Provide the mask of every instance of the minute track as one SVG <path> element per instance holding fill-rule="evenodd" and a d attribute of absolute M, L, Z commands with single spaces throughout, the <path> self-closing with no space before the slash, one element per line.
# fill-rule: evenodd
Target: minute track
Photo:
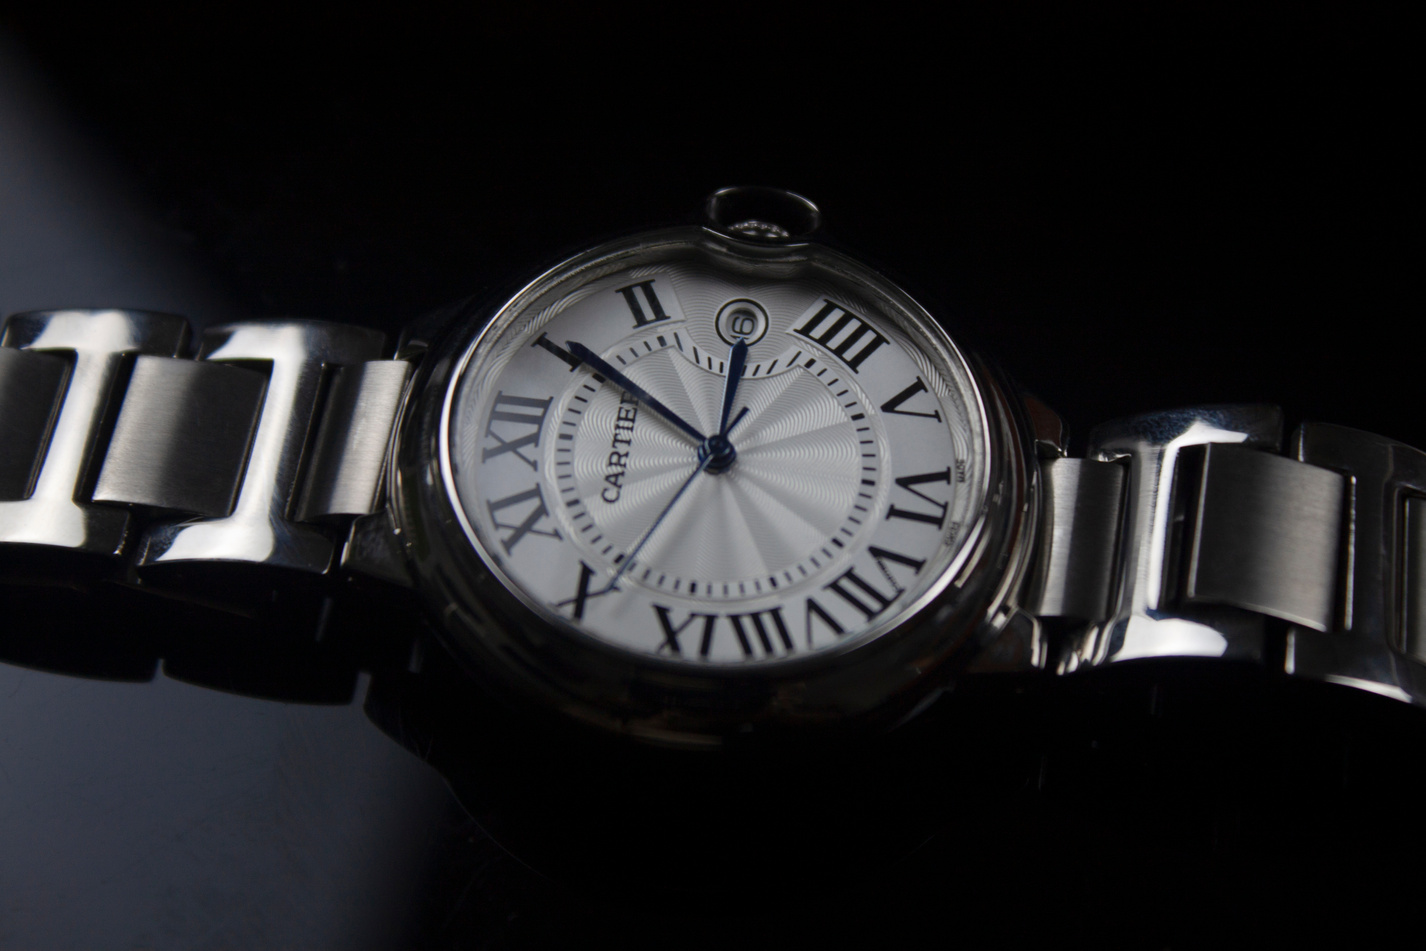
<path fill-rule="evenodd" d="M 645 578 L 642 573 L 620 582 L 672 591 L 670 578 L 688 578 L 690 574 L 701 576 L 697 596 L 714 600 L 734 600 L 780 588 L 786 589 L 820 574 L 847 551 L 839 537 L 855 537 L 855 530 L 866 522 L 878 479 L 866 479 L 868 468 L 873 477 L 879 470 L 874 449 L 877 439 L 867 437 L 873 432 L 864 422 L 855 426 L 849 419 L 850 414 L 867 418 L 860 401 L 838 400 L 828 387 L 835 385 L 838 393 L 847 393 L 846 383 L 833 376 L 819 377 L 798 366 L 791 375 L 781 374 L 750 382 L 749 398 L 763 415 L 763 425 L 774 428 L 759 435 L 752 420 L 735 442 L 748 460 L 745 469 L 742 462 L 726 475 L 737 496 L 765 499 L 755 505 L 774 504 L 763 484 L 781 494 L 778 484 L 784 483 L 791 471 L 787 464 L 798 465 L 798 432 L 806 431 L 809 420 L 789 430 L 779 408 L 792 394 L 802 392 L 790 405 L 793 416 L 807 412 L 809 393 L 821 392 L 825 401 L 821 425 L 812 425 L 812 441 L 805 444 L 825 458 L 829 435 L 826 424 L 841 419 L 848 460 L 859 460 L 838 491 L 843 520 L 839 525 L 826 523 L 822 515 L 805 524 L 809 529 L 820 523 L 829 533 L 818 532 L 801 543 L 801 553 L 790 558 L 782 555 L 781 580 L 761 572 L 739 576 L 707 578 L 709 571 L 692 563 L 683 564 L 686 570 Z M 638 544 L 620 528 L 619 511 L 624 507 L 624 491 L 631 492 L 629 505 L 641 506 L 647 450 L 634 445 L 627 473 L 620 471 L 621 489 L 618 505 L 601 505 L 612 500 L 607 490 L 601 492 L 602 499 L 595 498 L 594 485 L 588 481 L 595 473 L 595 460 L 608 460 L 608 440 L 603 435 L 603 423 L 592 422 L 584 409 L 576 416 L 567 415 L 559 426 L 577 433 L 575 455 L 585 461 L 573 467 L 584 481 L 573 487 L 574 478 L 560 480 L 562 493 L 588 502 L 578 514 L 592 518 L 606 538 L 631 538 L 608 553 L 601 548 L 588 552 L 592 559 L 610 565 L 610 571 L 622 572 L 632 544 Z M 629 373 L 638 372 L 643 360 L 656 358 L 660 349 L 678 359 L 676 348 L 662 347 L 650 352 L 637 342 L 633 349 L 642 353 L 639 361 L 632 361 Z M 783 502 L 775 504 L 784 519 L 808 503 L 792 498 L 790 511 Z M 825 463 L 814 463 L 807 476 L 815 481 L 825 477 Z M 711 376 L 720 394 L 713 402 L 726 400 L 726 378 Z M 632 517 L 635 524 L 645 524 L 658 513 L 651 511 L 649 515 Z M 640 442 L 659 431 L 644 429 L 640 422 Z M 578 529 L 586 529 L 590 523 L 579 519 L 572 523 Z M 704 360 L 695 364 L 690 355 L 689 363 L 708 373 Z M 667 492 L 677 491 L 679 486 L 669 481 Z M 607 406 L 609 395 L 599 397 Z M 660 375 L 671 379 L 666 369 Z M 773 388 L 758 392 L 758 386 Z M 863 470 L 861 463 L 873 462 Z"/>

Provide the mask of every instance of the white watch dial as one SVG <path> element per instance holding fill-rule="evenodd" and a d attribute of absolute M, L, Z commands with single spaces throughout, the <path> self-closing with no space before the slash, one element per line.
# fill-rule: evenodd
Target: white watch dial
<path fill-rule="evenodd" d="M 804 248 L 781 256 L 747 253 L 695 231 L 609 246 L 546 275 L 508 304 L 471 349 L 448 399 L 445 452 L 448 480 L 472 541 L 498 577 L 546 621 L 637 654 L 692 665 L 767 663 L 855 645 L 892 629 L 946 584 L 973 538 L 985 497 L 987 450 L 983 411 L 960 354 L 914 303 L 868 271 L 826 251 Z"/>

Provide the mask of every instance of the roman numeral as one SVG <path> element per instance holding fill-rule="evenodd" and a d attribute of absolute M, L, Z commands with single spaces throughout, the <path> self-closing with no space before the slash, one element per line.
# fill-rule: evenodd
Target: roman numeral
<path fill-rule="evenodd" d="M 825 300 L 821 308 L 810 312 L 802 326 L 794 328 L 794 332 L 817 342 L 842 359 L 854 372 L 858 372 L 861 364 L 888 340 L 869 325 L 866 321 L 829 300 Z"/>
<path fill-rule="evenodd" d="M 869 546 L 868 553 L 875 562 L 882 575 L 900 592 L 904 588 L 895 580 L 886 562 L 891 562 L 911 568 L 914 576 L 920 572 L 925 563 L 925 559 L 916 559 L 903 554 L 874 546 Z"/>
<path fill-rule="evenodd" d="M 722 629 L 730 631 L 745 659 L 774 656 L 792 652 L 795 648 L 780 606 L 776 606 L 768 610 L 739 614 L 719 615 L 692 612 L 675 625 L 671 609 L 661 605 L 653 605 L 664 639 L 658 650 L 683 656 L 681 637 L 682 633 L 701 618 L 702 624 L 694 628 L 699 634 L 697 648 L 698 657 L 706 661 L 711 655 L 715 641 Z"/>
<path fill-rule="evenodd" d="M 510 452 L 530 466 L 532 470 L 537 470 L 537 461 L 525 455 L 521 450 L 538 444 L 545 416 L 553 398 L 541 399 L 506 395 L 502 391 L 497 394 L 488 417 L 485 437 L 495 440 L 496 446 L 483 448 L 482 464 L 493 457 Z M 505 436 L 496 430 L 497 423 L 503 424 Z M 515 437 L 507 440 L 506 435 Z"/>
<path fill-rule="evenodd" d="M 772 656 L 780 652 L 792 652 L 794 646 L 785 623 L 780 605 L 767 611 L 727 615 L 739 645 L 746 657 L 754 657 L 760 647 L 763 656 Z M 704 640 L 700 647 L 700 654 L 706 658 L 711 647 L 711 628 L 705 632 Z"/>
<path fill-rule="evenodd" d="M 683 631 L 698 618 L 704 619 L 702 641 L 704 647 L 703 656 L 707 656 L 707 646 L 711 644 L 712 631 L 718 616 L 698 613 L 691 613 L 679 624 L 675 626 L 672 621 L 670 608 L 655 604 L 654 609 L 664 636 L 664 641 L 659 648 L 660 653 L 666 649 L 673 654 L 682 655 L 679 637 Z"/>
<path fill-rule="evenodd" d="M 563 361 L 569 365 L 571 372 L 579 368 L 582 364 L 582 360 L 569 351 L 550 340 L 545 332 L 541 334 L 531 345 L 540 347 Z"/>
<path fill-rule="evenodd" d="M 595 573 L 593 569 L 581 560 L 580 565 L 580 571 L 575 597 L 556 603 L 555 608 L 561 608 L 572 605 L 571 616 L 573 620 L 582 620 L 586 603 L 590 598 L 602 596 L 621 589 L 608 587 L 595 592 L 590 592 L 590 586 Z"/>
<path fill-rule="evenodd" d="M 901 477 L 894 480 L 897 486 L 910 492 L 939 510 L 939 514 L 899 508 L 893 503 L 887 513 L 887 519 L 898 518 L 934 524 L 939 528 L 943 527 L 948 507 L 948 502 L 940 502 L 917 489 L 917 485 L 939 482 L 949 485 L 951 477 L 949 468 L 943 471 L 911 476 Z"/>
<path fill-rule="evenodd" d="M 834 593 L 863 614 L 868 622 L 891 604 L 901 590 L 894 586 L 891 595 L 885 595 L 869 581 L 858 574 L 854 568 L 850 568 L 828 584 L 823 586 L 824 590 Z"/>
<path fill-rule="evenodd" d="M 651 279 L 616 289 L 624 298 L 634 318 L 636 327 L 642 327 L 648 324 L 668 320 L 669 316 L 664 310 L 658 297 L 653 288 L 654 280 Z M 640 300 L 640 291 L 648 308 L 647 314 Z"/>
<path fill-rule="evenodd" d="M 899 409 L 902 405 L 920 393 L 929 393 L 927 386 L 921 378 L 917 377 L 913 383 L 881 405 L 880 409 L 884 412 L 917 417 L 932 418 L 939 422 L 942 418 L 938 410 L 927 412 Z"/>
<path fill-rule="evenodd" d="M 528 535 L 532 534 L 559 539 L 563 539 L 557 529 L 542 530 L 538 527 L 539 523 L 549 515 L 539 484 L 533 488 L 487 503 L 491 519 L 496 528 L 511 533 L 500 539 L 507 554 L 511 554 L 515 545 Z M 524 518 L 516 523 L 502 522 L 499 513 L 512 508 L 517 510 L 511 513 L 511 517 L 518 518 L 522 510 L 525 514 Z"/>
<path fill-rule="evenodd" d="M 821 604 L 811 597 L 806 597 L 804 606 L 805 630 L 806 644 L 810 650 L 814 645 L 813 618 L 817 619 L 837 637 L 843 636 L 845 632 L 843 627 Z"/>

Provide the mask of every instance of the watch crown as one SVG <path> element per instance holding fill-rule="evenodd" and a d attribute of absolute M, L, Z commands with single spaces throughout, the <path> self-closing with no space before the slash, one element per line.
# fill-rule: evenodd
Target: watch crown
<path fill-rule="evenodd" d="M 799 242 L 815 233 L 821 226 L 822 214 L 816 205 L 807 198 L 787 190 L 763 186 L 736 186 L 719 189 L 706 200 L 704 211 L 707 226 L 718 233 L 731 237 L 769 243 Z"/>

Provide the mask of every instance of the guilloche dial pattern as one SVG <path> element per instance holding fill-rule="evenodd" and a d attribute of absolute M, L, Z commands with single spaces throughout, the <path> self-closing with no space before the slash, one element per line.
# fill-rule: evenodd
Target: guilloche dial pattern
<path fill-rule="evenodd" d="M 851 282 L 831 269 L 804 268 L 774 280 L 678 246 L 656 253 L 636 248 L 573 275 L 555 275 L 500 315 L 469 358 L 451 414 L 450 476 L 473 540 L 494 571 L 547 622 L 638 654 L 686 664 L 766 663 L 863 642 L 893 627 L 951 572 L 983 496 L 984 424 L 965 367 L 938 329 L 872 284 Z M 747 363 L 735 382 L 728 378 L 736 344 Z"/>
<path fill-rule="evenodd" d="M 849 416 L 867 414 L 845 385 L 840 398 L 812 375 L 790 371 L 774 377 L 743 381 L 738 404 L 750 410 L 735 432 L 737 462 L 728 472 L 696 481 L 626 573 L 640 583 L 660 589 L 697 591 L 705 597 L 722 598 L 769 590 L 777 578 L 788 585 L 816 570 L 819 550 L 845 526 L 854 537 L 857 517 L 869 513 L 884 448 L 869 420 L 853 421 Z M 556 441 L 552 464 L 573 535 L 600 534 L 593 554 L 612 563 L 625 557 L 690 472 L 692 442 L 682 433 L 645 413 L 643 424 L 618 385 L 600 385 L 590 376 L 570 394 L 557 432 L 574 438 Z M 689 362 L 678 349 L 679 331 L 673 331 L 665 348 L 628 347 L 625 351 L 644 351 L 625 368 L 630 377 L 710 433 L 717 415 L 701 408 L 718 405 L 723 379 Z M 628 428 L 629 442 L 617 441 L 620 409 L 636 424 Z"/>

